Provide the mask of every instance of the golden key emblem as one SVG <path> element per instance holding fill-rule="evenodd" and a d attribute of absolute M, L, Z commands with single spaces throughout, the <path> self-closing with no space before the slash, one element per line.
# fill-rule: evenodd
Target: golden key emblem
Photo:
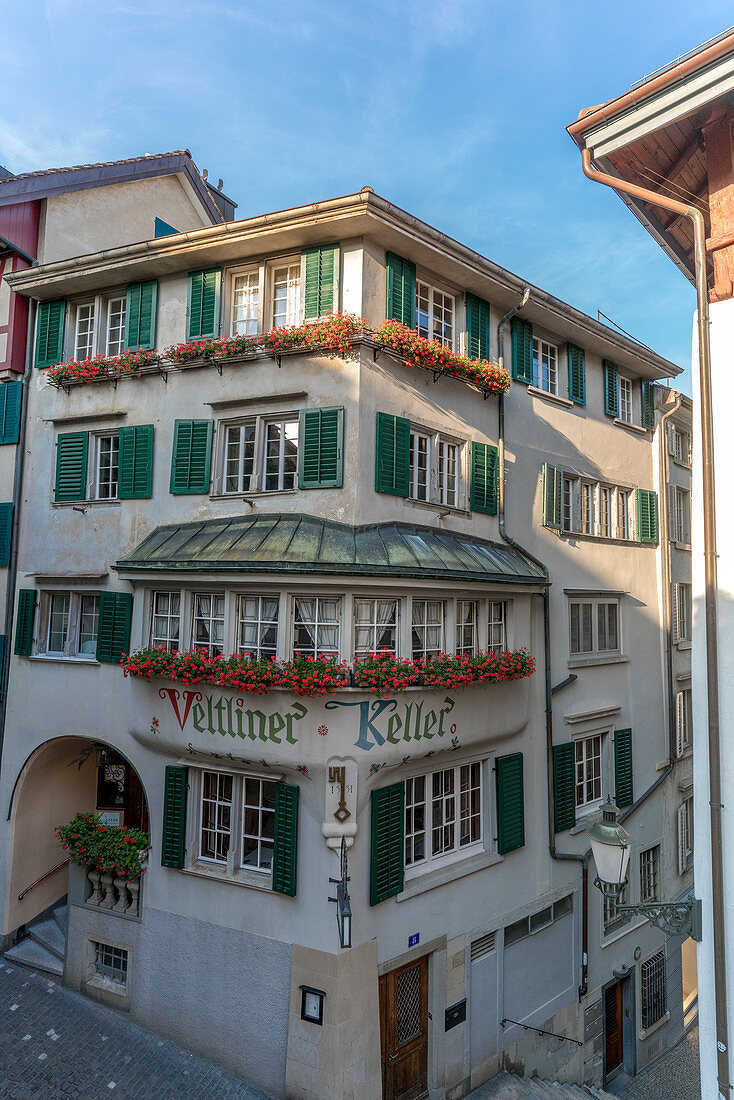
<path fill-rule="evenodd" d="M 338 806 L 334 812 L 334 816 L 341 824 L 352 814 L 346 805 L 345 794 L 345 766 L 330 766 L 328 773 L 328 778 L 329 782 L 332 786 L 338 783 L 340 796 Z"/>

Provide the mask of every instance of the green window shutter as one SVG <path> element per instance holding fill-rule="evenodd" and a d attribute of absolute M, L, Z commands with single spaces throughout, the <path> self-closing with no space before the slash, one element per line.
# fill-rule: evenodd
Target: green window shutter
<path fill-rule="evenodd" d="M 63 359 L 64 325 L 66 309 L 65 299 L 48 302 L 41 302 L 38 307 L 35 364 L 36 368 L 44 368 L 55 365 Z"/>
<path fill-rule="evenodd" d="M 567 346 L 569 396 L 570 400 L 581 405 L 585 405 L 585 354 L 584 349 L 569 342 Z"/>
<path fill-rule="evenodd" d="M 404 884 L 404 784 L 400 782 L 371 792 L 371 843 L 370 866 L 370 905 L 375 905 L 402 892 Z"/>
<path fill-rule="evenodd" d="M 187 336 L 188 340 L 217 336 L 219 332 L 219 315 L 221 268 L 189 273 L 188 331 Z"/>
<path fill-rule="evenodd" d="M 152 493 L 153 436 L 154 432 L 153 425 L 121 426 L 119 433 L 118 495 L 120 499 L 137 499 L 150 498 Z"/>
<path fill-rule="evenodd" d="M 656 544 L 658 540 L 658 509 L 657 494 L 655 490 L 636 489 L 637 511 L 637 538 L 639 542 Z"/>
<path fill-rule="evenodd" d="M 20 420 L 23 382 L 15 381 L 0 385 L 0 444 L 17 444 L 19 440 Z"/>
<path fill-rule="evenodd" d="M 466 350 L 467 358 L 474 360 L 489 358 L 490 350 L 490 306 L 488 302 L 469 292 L 466 296 Z"/>
<path fill-rule="evenodd" d="M 344 407 L 339 407 L 301 410 L 299 417 L 299 488 L 306 489 L 321 487 L 341 487 L 343 483 L 343 439 Z"/>
<path fill-rule="evenodd" d="M 615 800 L 618 808 L 629 807 L 633 802 L 633 771 L 632 748 L 632 729 L 615 730 L 614 737 L 615 785 Z"/>
<path fill-rule="evenodd" d="M 55 493 L 55 502 L 61 502 L 84 500 L 86 493 L 88 450 L 88 432 L 71 432 L 59 434 L 57 441 Z"/>
<path fill-rule="evenodd" d="M 409 492 L 410 448 L 410 423 L 408 419 L 384 413 L 378 412 L 376 424 L 376 474 L 375 487 L 377 492 L 407 497 Z"/>
<path fill-rule="evenodd" d="M 416 328 L 416 267 L 414 263 L 388 251 L 386 259 L 387 273 L 386 319 L 394 319 L 404 324 L 410 328 Z"/>
<path fill-rule="evenodd" d="M 19 592 L 14 651 L 16 655 L 29 656 L 32 651 L 35 619 L 36 597 L 36 589 L 21 589 Z"/>
<path fill-rule="evenodd" d="M 647 429 L 654 429 L 655 413 L 655 395 L 654 386 L 651 381 L 641 380 L 641 426 Z"/>
<path fill-rule="evenodd" d="M 13 502 L 0 503 L 0 567 L 5 567 L 9 566 L 12 534 Z"/>
<path fill-rule="evenodd" d="M 549 463 L 544 463 L 542 469 L 542 525 L 555 529 L 561 529 L 562 472 Z"/>
<path fill-rule="evenodd" d="M 180 766 L 167 765 L 165 771 L 164 801 L 161 846 L 161 866 L 181 869 L 184 865 L 186 828 L 186 811 L 188 780 L 188 768 Z"/>
<path fill-rule="evenodd" d="M 132 614 L 132 597 L 131 593 L 103 592 L 100 595 L 96 659 L 101 662 L 118 664 L 123 654 L 129 652 L 131 618 Z"/>
<path fill-rule="evenodd" d="M 327 245 L 306 249 L 302 254 L 302 279 L 304 287 L 304 316 L 306 320 L 315 319 L 336 312 L 338 305 L 339 252 L 339 245 Z"/>
<path fill-rule="evenodd" d="M 504 854 L 525 845 L 524 816 L 523 754 L 518 752 L 496 758 L 495 767 L 497 810 L 497 841 L 499 854 Z"/>
<path fill-rule="evenodd" d="M 175 422 L 170 485 L 170 492 L 175 495 L 208 493 L 210 486 L 211 456 L 213 432 L 213 420 L 178 420 Z"/>
<path fill-rule="evenodd" d="M 576 824 L 575 779 L 575 746 L 572 742 L 556 745 L 553 748 L 554 815 L 554 827 L 556 832 L 561 832 L 571 828 Z"/>
<path fill-rule="evenodd" d="M 619 412 L 618 401 L 618 371 L 616 365 L 612 362 L 606 359 L 603 362 L 604 390 L 604 410 L 607 415 L 617 417 Z"/>
<path fill-rule="evenodd" d="M 155 347 L 157 295 L 157 279 L 127 286 L 125 329 L 126 338 L 125 345 L 128 350 L 149 349 Z"/>
<path fill-rule="evenodd" d="M 491 445 L 472 442 L 470 453 L 470 509 L 493 515 L 497 513 L 498 486 L 498 449 Z"/>
<path fill-rule="evenodd" d="M 272 890 L 294 897 L 297 891 L 298 808 L 299 794 L 299 787 L 277 782 L 275 792 L 275 812 L 272 875 Z"/>
<path fill-rule="evenodd" d="M 511 322 L 512 352 L 512 377 L 517 381 L 528 384 L 533 384 L 533 331 L 531 323 L 519 317 L 514 317 Z"/>

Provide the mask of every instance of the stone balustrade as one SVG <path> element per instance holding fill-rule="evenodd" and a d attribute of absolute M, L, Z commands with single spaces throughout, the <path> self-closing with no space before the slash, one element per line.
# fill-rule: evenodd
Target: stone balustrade
<path fill-rule="evenodd" d="M 87 872 L 87 878 L 92 888 L 91 894 L 86 898 L 86 905 L 116 913 L 135 917 L 140 916 L 140 879 L 127 880 L 109 873 L 90 868 Z"/>

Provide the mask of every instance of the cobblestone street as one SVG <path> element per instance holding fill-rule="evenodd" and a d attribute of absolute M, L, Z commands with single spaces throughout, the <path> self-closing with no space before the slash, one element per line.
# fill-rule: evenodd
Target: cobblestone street
<path fill-rule="evenodd" d="M 98 1005 L 39 976 L 0 961 L 0 1100 L 69 1100 L 76 1097 L 88 1100 L 174 1100 L 205 1097 L 209 1100 L 269 1100 L 263 1092 L 248 1086 L 231 1074 L 137 1026 L 122 1015 Z"/>
<path fill-rule="evenodd" d="M 641 1071 L 635 1078 L 619 1088 L 612 1086 L 610 1091 L 624 1100 L 701 1100 L 699 1076 L 699 1034 L 697 1025 L 680 1041 L 674 1049 L 648 1069 Z"/>

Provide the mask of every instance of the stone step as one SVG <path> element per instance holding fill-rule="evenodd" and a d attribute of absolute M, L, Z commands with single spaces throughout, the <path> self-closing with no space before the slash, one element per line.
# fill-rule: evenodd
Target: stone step
<path fill-rule="evenodd" d="M 29 934 L 32 939 L 54 955 L 63 963 L 66 949 L 66 936 L 55 919 L 49 918 L 30 925 L 28 929 Z"/>
<path fill-rule="evenodd" d="M 47 977 L 63 977 L 63 963 L 56 955 L 34 940 L 29 937 L 7 950 L 3 955 L 6 960 L 36 971 Z"/>
<path fill-rule="evenodd" d="M 53 917 L 66 938 L 68 927 L 68 905 L 64 904 L 54 909 L 53 913 Z"/>
<path fill-rule="evenodd" d="M 467 1100 L 589 1100 L 590 1096 L 596 1100 L 615 1100 L 610 1094 L 602 1090 L 588 1087 L 543 1080 L 536 1077 L 530 1078 L 521 1078 L 503 1071 L 471 1093 Z"/>

